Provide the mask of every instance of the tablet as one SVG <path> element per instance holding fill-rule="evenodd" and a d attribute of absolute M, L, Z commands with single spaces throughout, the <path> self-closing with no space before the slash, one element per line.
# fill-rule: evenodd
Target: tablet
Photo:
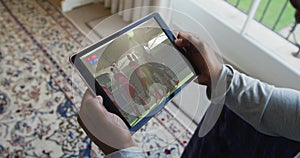
<path fill-rule="evenodd" d="M 125 123 L 131 132 L 135 132 L 140 128 L 167 104 L 185 85 L 193 80 L 196 76 L 193 68 L 183 54 L 181 49 L 177 48 L 174 44 L 175 37 L 158 13 L 153 13 L 120 30 L 106 38 L 86 48 L 71 56 L 70 61 L 75 67 L 91 91 L 96 95 L 101 95 L 103 98 L 103 104 L 107 110 L 118 115 Z"/>

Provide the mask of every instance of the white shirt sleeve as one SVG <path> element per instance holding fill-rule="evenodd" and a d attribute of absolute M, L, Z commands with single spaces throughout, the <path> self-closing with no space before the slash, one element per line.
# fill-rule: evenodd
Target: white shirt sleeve
<path fill-rule="evenodd" d="M 134 147 L 130 147 L 123 149 L 119 150 L 105 156 L 104 158 L 144 158 L 145 156 L 141 148 L 140 148 L 136 146 L 132 146 Z"/>
<path fill-rule="evenodd" d="M 227 69 L 231 69 L 233 75 L 229 89 L 226 95 L 225 104 L 226 106 L 259 131 L 265 134 L 276 136 L 282 136 L 295 141 L 300 141 L 300 92 L 295 90 L 283 88 L 277 88 L 273 86 L 253 78 L 234 70 L 229 66 L 227 66 Z"/>

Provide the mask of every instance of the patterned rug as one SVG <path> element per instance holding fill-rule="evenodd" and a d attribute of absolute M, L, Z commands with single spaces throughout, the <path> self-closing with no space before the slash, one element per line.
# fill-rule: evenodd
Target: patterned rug
<path fill-rule="evenodd" d="M 90 43 L 80 31 L 53 5 L 49 1 L 43 0 L 0 0 L 0 118 L 0 157 L 103 157 L 101 151 L 92 143 L 79 126 L 76 120 L 78 109 L 75 105 L 78 105 L 79 100 L 74 100 L 83 94 L 85 87 L 77 83 L 82 83 L 68 62 L 68 57 L 81 48 L 85 47 Z M 138 145 L 144 149 L 146 155 L 150 157 L 179 157 L 183 150 L 191 135 L 166 109 L 158 114 L 135 135 L 134 138 Z M 150 131 L 144 135 L 145 131 Z"/>

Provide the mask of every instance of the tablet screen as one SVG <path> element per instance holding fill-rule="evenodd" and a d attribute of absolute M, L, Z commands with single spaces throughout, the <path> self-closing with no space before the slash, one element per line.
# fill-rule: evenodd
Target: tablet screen
<path fill-rule="evenodd" d="M 117 37 L 110 40 L 88 52 L 86 52 L 79 57 L 85 68 L 93 77 L 98 84 L 107 95 L 117 109 L 130 127 L 140 126 L 146 122 L 145 119 L 152 116 L 164 106 L 184 85 L 192 80 L 195 76 L 193 70 L 185 58 L 174 46 L 169 36 L 154 16 L 144 21 L 138 25 L 123 32 Z"/>

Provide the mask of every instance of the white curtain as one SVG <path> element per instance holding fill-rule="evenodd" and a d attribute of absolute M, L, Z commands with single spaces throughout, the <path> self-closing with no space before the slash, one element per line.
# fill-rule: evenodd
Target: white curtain
<path fill-rule="evenodd" d="M 170 2 L 172 0 L 104 0 L 104 6 L 111 9 L 111 13 L 113 14 L 117 13 L 124 18 L 123 19 L 123 20 L 129 22 L 137 20 L 155 10 L 151 10 L 149 6 L 159 6 L 156 8 L 162 7 L 167 8 L 171 5 Z M 132 8 L 136 8 L 137 9 L 129 10 Z"/>

